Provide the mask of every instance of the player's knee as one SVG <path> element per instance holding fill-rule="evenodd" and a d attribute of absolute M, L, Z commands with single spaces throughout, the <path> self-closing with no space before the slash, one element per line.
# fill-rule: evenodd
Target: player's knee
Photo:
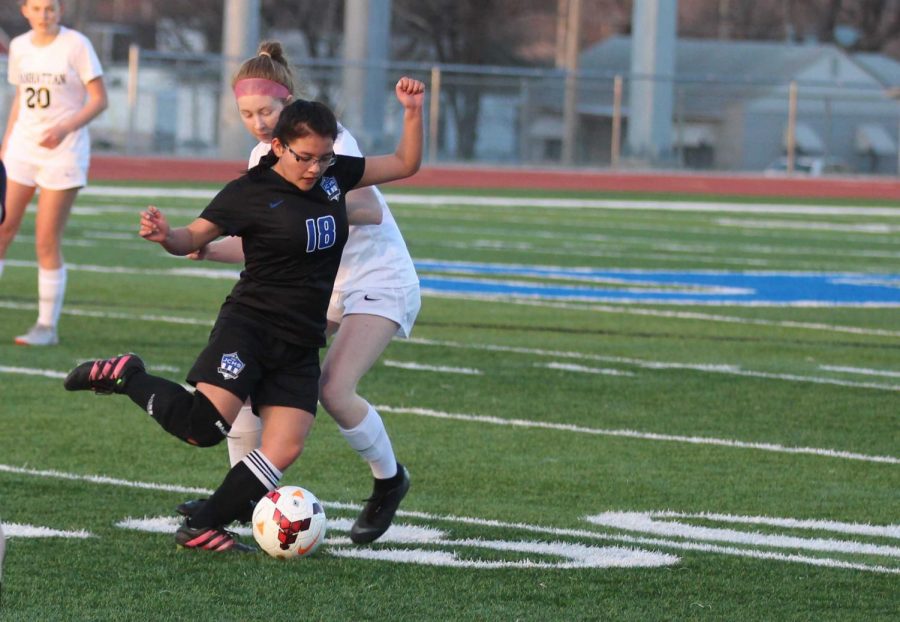
<path fill-rule="evenodd" d="M 288 439 L 280 438 L 277 446 L 268 446 L 264 441 L 261 449 L 263 454 L 278 468 L 283 470 L 295 462 L 300 456 L 304 448 L 304 439 Z"/>
<path fill-rule="evenodd" d="M 330 412 L 339 398 L 338 392 L 334 386 L 332 385 L 323 377 L 324 382 L 320 382 L 319 393 L 319 400 L 324 408 Z"/>
<path fill-rule="evenodd" d="M 0 248 L 4 248 L 9 245 L 16 235 L 19 227 L 14 226 L 11 221 L 7 221 L 2 225 L 0 225 Z"/>
<path fill-rule="evenodd" d="M 225 437 L 212 432 L 207 433 L 203 430 L 194 431 L 194 435 L 187 439 L 189 444 L 203 448 L 212 447 L 218 445 Z"/>
<path fill-rule="evenodd" d="M 227 437 L 230 427 L 212 403 L 200 392 L 196 391 L 189 417 L 190 425 L 186 440 L 190 444 L 202 447 L 209 447 L 217 445 Z"/>
<path fill-rule="evenodd" d="M 59 238 L 54 237 L 50 239 L 43 239 L 36 240 L 35 247 L 36 256 L 40 265 L 44 265 L 57 263 L 61 263 L 60 246 Z"/>
<path fill-rule="evenodd" d="M 343 411 L 352 404 L 355 393 L 355 387 L 348 384 L 336 376 L 327 376 L 323 375 L 323 380 L 320 384 L 319 399 L 325 409 L 330 413 L 338 413 Z"/>

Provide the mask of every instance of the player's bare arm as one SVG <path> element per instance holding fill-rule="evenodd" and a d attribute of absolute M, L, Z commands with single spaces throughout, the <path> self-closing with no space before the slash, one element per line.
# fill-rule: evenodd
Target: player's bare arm
<path fill-rule="evenodd" d="M 381 225 L 383 218 L 383 213 L 382 206 L 375 191 L 372 187 L 357 188 L 346 195 L 346 204 L 349 224 L 353 225 Z"/>
<path fill-rule="evenodd" d="M 101 77 L 97 77 L 86 84 L 87 99 L 84 106 L 74 115 L 46 131 L 43 135 L 39 144 L 43 147 L 50 149 L 56 148 L 67 135 L 86 125 L 104 111 L 108 105 L 108 98 L 104 83 Z"/>
<path fill-rule="evenodd" d="M 158 243 L 171 254 L 182 256 L 198 250 L 211 242 L 224 233 L 222 229 L 213 223 L 203 218 L 198 218 L 185 227 L 171 228 L 164 214 L 154 206 L 149 206 L 141 215 L 139 235 L 147 240 Z"/>
<path fill-rule="evenodd" d="M 186 254 L 188 258 L 194 260 L 206 260 L 224 263 L 240 264 L 244 262 L 244 257 L 241 237 L 231 236 L 213 242 L 193 252 Z"/>
<path fill-rule="evenodd" d="M 404 110 L 402 133 L 396 150 L 394 154 L 366 158 L 365 172 L 356 187 L 375 185 L 409 177 L 417 172 L 421 164 L 423 147 L 423 109 L 425 86 L 423 82 L 403 76 L 398 82 L 395 88 L 395 93 Z"/>

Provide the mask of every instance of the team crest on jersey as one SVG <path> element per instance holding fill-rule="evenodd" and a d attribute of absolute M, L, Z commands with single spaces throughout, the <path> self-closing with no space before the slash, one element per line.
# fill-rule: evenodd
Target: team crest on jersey
<path fill-rule="evenodd" d="M 340 199 L 341 193 L 335 177 L 327 176 L 329 177 L 322 177 L 320 183 L 321 186 L 326 193 L 330 201 L 337 201 Z"/>
<path fill-rule="evenodd" d="M 237 378 L 245 366 L 239 357 L 237 352 L 226 354 L 222 355 L 219 368 L 216 370 L 227 380 L 232 380 Z"/>

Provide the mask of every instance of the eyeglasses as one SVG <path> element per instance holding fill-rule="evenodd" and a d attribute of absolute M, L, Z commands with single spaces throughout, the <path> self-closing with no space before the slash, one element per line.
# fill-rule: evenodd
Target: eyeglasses
<path fill-rule="evenodd" d="M 292 154 L 298 163 L 303 163 L 310 167 L 315 164 L 319 165 L 320 169 L 324 171 L 336 162 L 336 158 L 334 154 L 317 158 L 311 155 L 302 154 L 298 154 L 291 149 L 291 147 L 285 144 L 285 148 Z"/>

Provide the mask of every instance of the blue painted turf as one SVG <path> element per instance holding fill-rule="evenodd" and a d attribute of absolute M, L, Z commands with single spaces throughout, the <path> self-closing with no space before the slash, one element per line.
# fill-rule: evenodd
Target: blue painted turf
<path fill-rule="evenodd" d="M 600 270 L 575 268 L 537 267 L 455 262 L 417 261 L 416 265 L 423 290 L 462 295 L 501 297 L 528 297 L 552 300 L 584 300 L 602 302 L 735 305 L 834 306 L 900 306 L 900 274 L 785 272 L 668 271 Z M 545 284 L 522 280 L 523 277 L 574 281 L 571 285 L 556 282 Z"/>

